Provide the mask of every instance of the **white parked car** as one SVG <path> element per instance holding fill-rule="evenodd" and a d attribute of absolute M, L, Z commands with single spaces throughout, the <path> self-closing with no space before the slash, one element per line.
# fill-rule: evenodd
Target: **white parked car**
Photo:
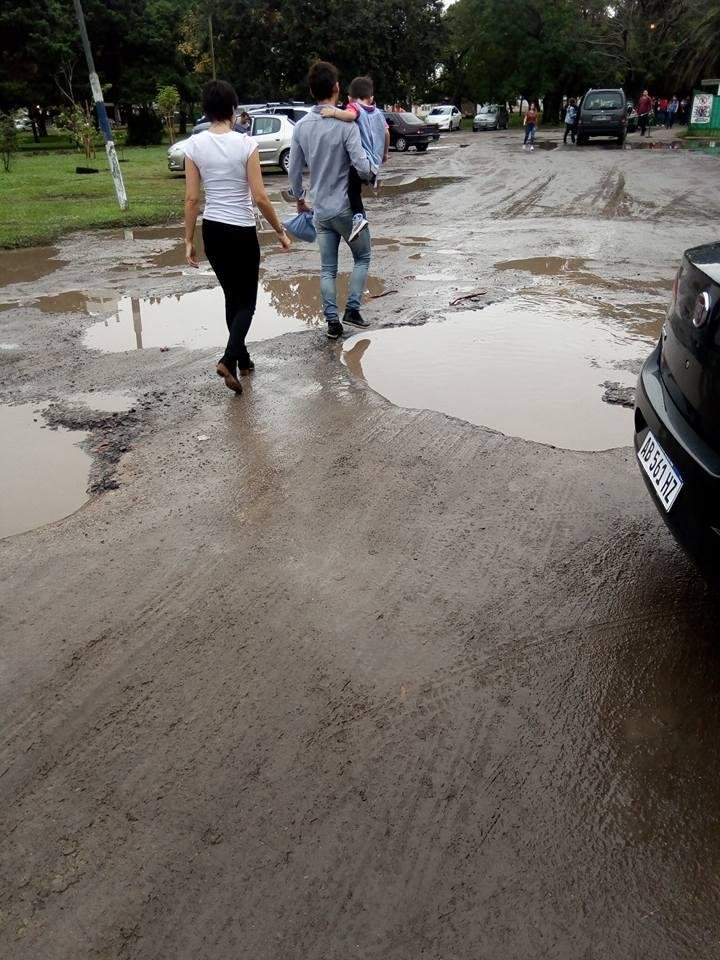
<path fill-rule="evenodd" d="M 250 135 L 257 140 L 260 166 L 279 166 L 286 174 L 288 171 L 290 147 L 295 123 L 284 115 L 263 115 L 253 115 Z M 171 172 L 182 173 L 185 168 L 185 146 L 188 139 L 174 143 L 168 150 L 168 168 Z"/>
<path fill-rule="evenodd" d="M 462 115 L 460 111 L 456 106 L 450 105 L 435 106 L 426 117 L 426 123 L 432 123 L 437 125 L 440 130 L 452 131 L 461 129 Z"/>

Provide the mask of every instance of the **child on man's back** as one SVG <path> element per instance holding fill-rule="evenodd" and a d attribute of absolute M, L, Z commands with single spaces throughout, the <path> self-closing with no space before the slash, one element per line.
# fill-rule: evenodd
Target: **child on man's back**
<path fill-rule="evenodd" d="M 373 103 L 374 95 L 373 81 L 369 76 L 353 78 L 349 90 L 349 101 L 346 109 L 324 106 L 321 111 L 322 117 L 332 117 L 348 122 L 357 122 L 363 148 L 374 167 L 379 168 L 381 164 L 387 161 L 389 141 L 389 130 L 383 114 Z M 353 217 L 353 224 L 349 239 L 350 243 L 368 225 L 362 200 L 362 182 L 355 169 L 351 166 L 348 181 L 348 195 Z"/>

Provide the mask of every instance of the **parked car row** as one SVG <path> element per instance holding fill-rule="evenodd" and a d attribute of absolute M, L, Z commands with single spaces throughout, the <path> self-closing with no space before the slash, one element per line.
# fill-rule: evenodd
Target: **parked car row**
<path fill-rule="evenodd" d="M 249 135 L 257 139 L 261 166 L 277 166 L 287 173 L 289 164 L 289 156 L 294 126 L 312 107 L 306 104 L 275 104 L 261 111 L 250 110 L 251 124 Z M 413 113 L 385 112 L 390 134 L 390 146 L 401 153 L 414 146 L 418 152 L 425 152 L 431 142 L 439 139 L 440 134 L 438 124 L 423 122 Z M 168 169 L 175 173 L 183 173 L 185 168 L 185 139 L 172 144 L 168 151 Z M 193 128 L 192 136 L 209 128 L 211 122 L 202 116 Z M 242 106 L 238 110 L 238 114 L 248 108 Z"/>

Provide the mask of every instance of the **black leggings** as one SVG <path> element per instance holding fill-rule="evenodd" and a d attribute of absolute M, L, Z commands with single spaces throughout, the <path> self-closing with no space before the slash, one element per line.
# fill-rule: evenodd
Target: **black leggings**
<path fill-rule="evenodd" d="M 256 306 L 259 273 L 260 251 L 256 228 L 235 225 L 202 219 L 202 231 L 205 253 L 223 290 L 225 301 L 226 321 L 229 333 L 226 349 L 221 360 L 234 374 L 238 365 L 242 368 L 249 366 L 250 359 L 245 343 Z"/>

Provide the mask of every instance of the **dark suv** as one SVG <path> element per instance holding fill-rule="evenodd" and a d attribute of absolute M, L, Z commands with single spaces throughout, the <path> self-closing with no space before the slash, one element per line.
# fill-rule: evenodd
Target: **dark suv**
<path fill-rule="evenodd" d="M 613 137 L 620 145 L 624 143 L 627 131 L 627 101 L 623 89 L 590 89 L 582 100 L 578 121 L 577 140 L 578 145 L 585 145 L 591 137 Z"/>
<path fill-rule="evenodd" d="M 425 123 L 413 113 L 405 112 L 391 112 L 387 111 L 384 115 L 389 127 L 390 137 L 390 146 L 401 152 L 406 151 L 409 146 L 415 146 L 418 152 L 426 151 L 430 142 L 439 136 L 436 125 Z"/>
<path fill-rule="evenodd" d="M 635 417 L 635 445 L 645 481 L 663 517 L 676 538 L 716 582 L 720 582 L 720 242 L 687 250 L 675 280 L 671 304 L 660 341 L 642 368 L 637 387 Z"/>

